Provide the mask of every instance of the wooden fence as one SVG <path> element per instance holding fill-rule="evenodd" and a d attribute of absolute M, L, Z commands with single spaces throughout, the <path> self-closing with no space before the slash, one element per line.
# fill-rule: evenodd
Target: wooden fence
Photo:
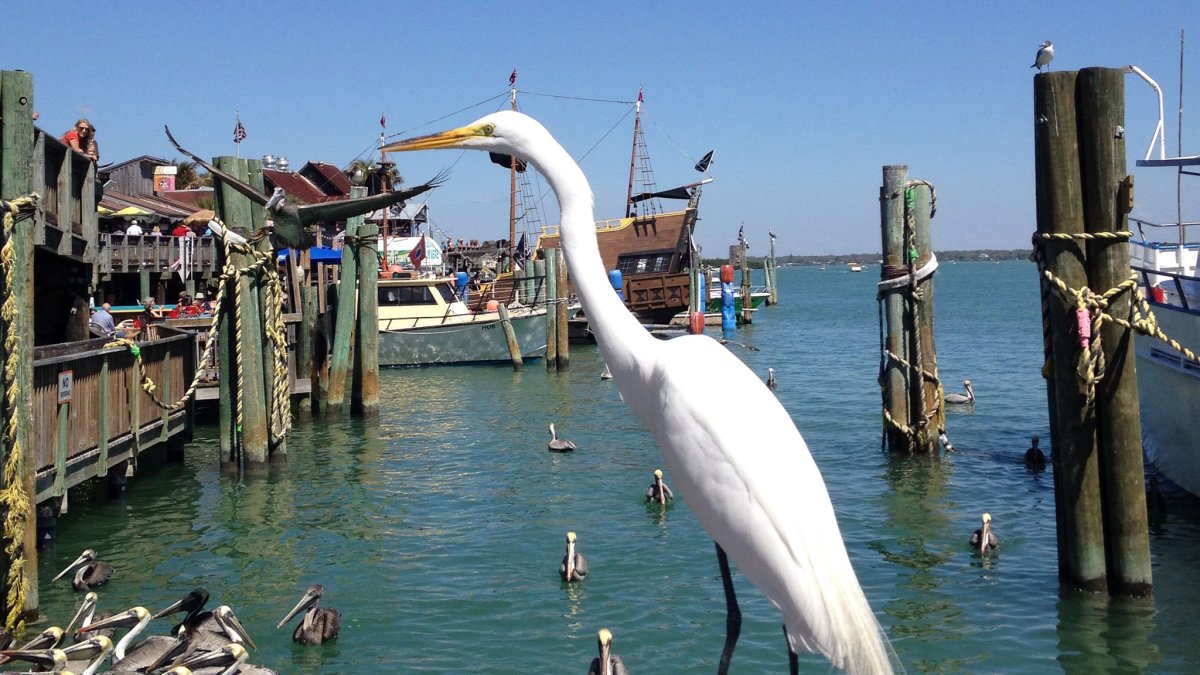
<path fill-rule="evenodd" d="M 43 347 L 35 350 L 33 410 L 40 432 L 33 435 L 34 443 L 30 456 L 36 471 L 36 503 L 64 495 L 66 490 L 90 478 L 105 476 L 110 468 L 123 461 L 136 458 L 141 451 L 190 432 L 191 401 L 174 413 L 160 408 L 140 386 L 140 368 L 127 346 L 107 347 L 108 338 Z M 144 370 L 157 385 L 158 397 L 170 405 L 180 398 L 193 378 L 196 362 L 195 340 L 193 334 L 158 326 L 159 339 L 139 344 Z"/>

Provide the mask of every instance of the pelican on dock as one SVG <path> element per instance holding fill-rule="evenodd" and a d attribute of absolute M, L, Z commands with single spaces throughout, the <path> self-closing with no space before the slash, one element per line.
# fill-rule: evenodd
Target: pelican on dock
<path fill-rule="evenodd" d="M 277 628 L 281 628 L 291 619 L 303 610 L 307 610 L 300 625 L 293 632 L 293 641 L 305 645 L 318 645 L 337 638 L 340 628 L 341 614 L 336 609 L 320 606 L 320 600 L 323 594 L 323 586 L 319 584 L 311 585 L 294 608 L 278 623 Z"/>
<path fill-rule="evenodd" d="M 964 380 L 963 384 L 966 394 L 954 393 L 946 394 L 944 399 L 947 404 L 956 405 L 970 405 L 975 403 L 975 396 L 972 385 L 971 380 Z"/>
<path fill-rule="evenodd" d="M 576 533 L 570 530 L 566 535 L 566 552 L 560 564 L 560 576 L 564 582 L 571 582 L 584 580 L 588 574 L 588 564 L 585 556 L 576 550 Z"/>
<path fill-rule="evenodd" d="M 656 502 L 666 506 L 668 500 L 673 500 L 673 493 L 670 488 L 663 479 L 663 474 L 661 469 L 654 470 L 654 480 L 648 487 L 646 493 L 646 502 Z"/>
<path fill-rule="evenodd" d="M 628 671 L 620 656 L 611 652 L 612 634 L 607 628 L 602 628 L 597 632 L 599 656 L 592 660 L 588 675 L 628 675 Z"/>
<path fill-rule="evenodd" d="M 998 546 L 998 540 L 994 532 L 991 528 L 991 518 L 990 514 L 986 512 L 982 514 L 982 523 L 980 528 L 974 531 L 969 540 L 970 547 L 977 550 L 983 555 L 995 550 Z"/>
<path fill-rule="evenodd" d="M 548 449 L 553 452 L 567 452 L 575 450 L 577 447 L 574 442 L 566 439 L 559 439 L 556 434 L 555 424 L 551 423 L 549 429 L 551 439 L 548 444 Z"/>
<path fill-rule="evenodd" d="M 72 570 L 77 568 L 73 581 L 73 586 L 76 590 L 83 591 L 91 590 L 108 582 L 114 572 L 112 564 L 97 560 L 97 552 L 93 549 L 87 549 L 73 562 L 51 580 L 56 581 Z"/>

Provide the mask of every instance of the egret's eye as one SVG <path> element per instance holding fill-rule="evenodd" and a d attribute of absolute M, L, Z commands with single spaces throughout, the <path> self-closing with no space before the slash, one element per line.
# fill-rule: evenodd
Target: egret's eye
<path fill-rule="evenodd" d="M 488 136 L 492 136 L 496 127 L 492 124 L 486 124 L 482 126 L 481 131 L 482 135 Z"/>

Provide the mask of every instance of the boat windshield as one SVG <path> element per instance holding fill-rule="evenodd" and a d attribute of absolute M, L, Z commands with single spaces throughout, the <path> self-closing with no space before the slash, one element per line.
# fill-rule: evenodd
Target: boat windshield
<path fill-rule="evenodd" d="M 378 292 L 378 302 L 380 306 L 402 306 L 425 305 L 437 305 L 437 301 L 430 286 L 401 286 L 379 287 Z"/>

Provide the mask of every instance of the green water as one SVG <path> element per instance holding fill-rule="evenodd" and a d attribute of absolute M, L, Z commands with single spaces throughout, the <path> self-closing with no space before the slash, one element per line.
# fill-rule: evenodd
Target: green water
<path fill-rule="evenodd" d="M 157 611 L 200 584 L 219 602 L 232 605 L 259 646 L 251 660 L 282 672 L 583 673 L 595 652 L 595 630 L 607 626 L 632 673 L 714 672 L 724 635 L 724 602 L 712 543 L 682 502 L 664 510 L 644 504 L 644 491 L 661 461 L 653 441 L 624 407 L 612 383 L 598 379 L 602 366 L 594 348 L 574 347 L 570 373 L 550 376 L 539 363 L 516 375 L 506 366 L 384 371 L 383 408 L 379 422 L 299 423 L 289 440 L 289 462 L 243 478 L 218 470 L 213 429 L 200 429 L 182 464 L 144 462 L 125 499 L 110 503 L 102 486 L 74 492 L 56 544 L 41 557 L 42 611 L 64 623 L 81 597 L 66 584 L 47 581 L 88 546 L 117 567 L 113 580 L 100 590 L 101 608 L 116 611 L 138 604 Z M 1189 633 L 1200 588 L 1191 574 L 1200 550 L 1200 514 L 1188 503 L 1175 502 L 1167 523 L 1152 533 L 1157 597 L 1146 601 L 1114 601 L 1059 593 L 1051 473 L 1030 473 L 1019 461 L 1032 433 L 1048 439 L 1035 269 L 1027 263 L 945 265 L 938 273 L 936 298 L 939 365 L 949 391 L 971 378 L 980 401 L 973 411 L 951 413 L 947 430 L 959 452 L 940 461 L 890 459 L 880 452 L 876 267 L 864 272 L 786 268 L 779 271 L 784 304 L 762 310 L 735 338 L 761 349 L 735 351 L 759 373 L 774 366 L 780 382 L 777 394 L 796 420 L 826 478 L 859 579 L 908 672 L 1194 672 L 1200 668 L 1200 647 Z M 777 611 L 743 579 L 735 576 L 745 617 L 732 673 L 786 672 L 786 651 Z M 325 585 L 325 603 L 344 613 L 340 639 L 323 647 L 293 647 L 290 628 L 274 627 L 312 582 Z M 567 530 L 575 530 L 592 569 L 587 581 L 567 587 L 556 574 Z M 965 542 L 986 509 L 1002 541 L 1000 553 L 985 562 Z M 548 422 L 581 447 L 566 456 L 546 452 Z M 809 655 L 804 669 L 826 673 L 827 663 Z M 714 381 L 711 396 L 727 395 Z"/>

